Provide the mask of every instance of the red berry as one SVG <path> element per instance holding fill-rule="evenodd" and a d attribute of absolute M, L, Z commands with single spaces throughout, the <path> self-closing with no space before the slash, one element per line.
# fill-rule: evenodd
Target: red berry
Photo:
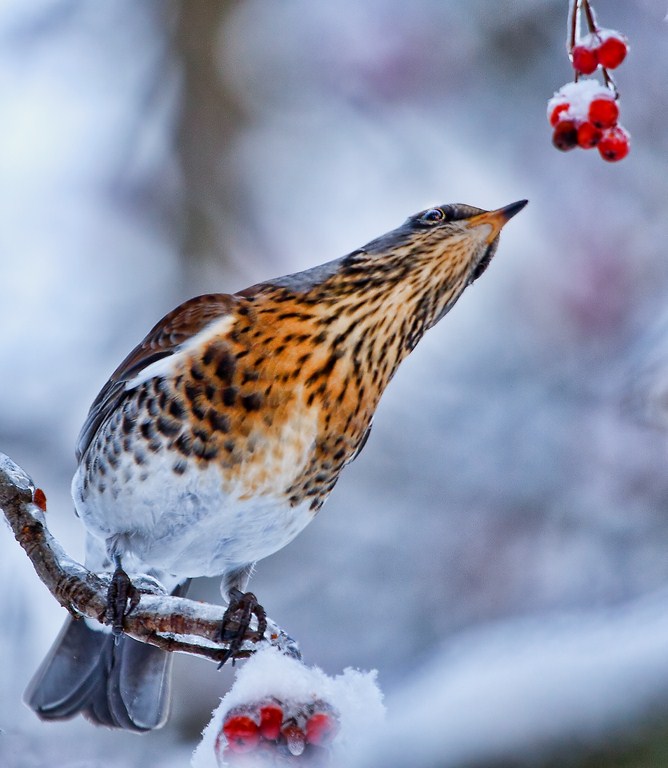
<path fill-rule="evenodd" d="M 558 122 L 553 133 L 552 141 L 554 146 L 561 151 L 567 151 L 576 147 L 578 142 L 578 135 L 576 123 L 569 119 Z"/>
<path fill-rule="evenodd" d="M 549 119 L 550 125 L 554 127 L 559 121 L 560 115 L 566 111 L 570 108 L 570 104 L 567 102 L 563 102 L 556 105 L 552 110 L 550 114 Z"/>
<path fill-rule="evenodd" d="M 587 46 L 582 44 L 578 44 L 573 47 L 572 52 L 572 64 L 575 70 L 583 74 L 590 74 L 595 71 L 599 63 L 596 49 Z"/>
<path fill-rule="evenodd" d="M 270 740 L 274 740 L 278 738 L 281 732 L 281 727 L 283 720 L 283 710 L 277 705 L 272 704 L 261 707 L 260 712 L 260 723 L 259 728 L 261 736 L 265 739 Z"/>
<path fill-rule="evenodd" d="M 46 504 L 47 502 L 45 494 L 43 490 L 39 488 L 36 488 L 33 494 L 33 503 L 40 508 L 43 512 L 47 512 L 47 508 Z"/>
<path fill-rule="evenodd" d="M 328 713 L 321 712 L 317 712 L 310 717 L 306 724 L 306 738 L 307 742 L 315 745 L 322 746 L 330 743 L 338 731 L 338 723 L 335 717 Z"/>
<path fill-rule="evenodd" d="M 617 34 L 609 34 L 603 41 L 598 48 L 597 52 L 599 64 L 607 69 L 614 69 L 622 63 L 626 56 L 628 51 L 628 47 L 624 38 Z"/>
<path fill-rule="evenodd" d="M 592 100 L 588 112 L 589 120 L 598 128 L 610 128 L 617 124 L 619 113 L 619 107 L 613 96 L 607 97 L 601 96 Z"/>
<path fill-rule="evenodd" d="M 601 130 L 595 126 L 590 122 L 582 122 L 577 129 L 577 145 L 584 149 L 589 149 L 595 147 L 600 141 L 602 134 Z"/>
<path fill-rule="evenodd" d="M 229 718 L 224 724 L 223 731 L 228 743 L 229 749 L 235 752 L 246 752 L 254 750 L 260 740 L 260 732 L 258 726 L 251 718 L 244 715 L 237 715 Z"/>
<path fill-rule="evenodd" d="M 599 151 L 604 160 L 611 162 L 619 161 L 628 155 L 630 148 L 630 136 L 626 130 L 620 126 L 616 126 L 605 131 L 602 136 L 598 144 Z"/>

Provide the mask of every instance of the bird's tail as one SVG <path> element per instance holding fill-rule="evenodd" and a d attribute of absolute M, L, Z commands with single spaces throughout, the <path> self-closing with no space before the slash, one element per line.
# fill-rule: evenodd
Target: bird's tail
<path fill-rule="evenodd" d="M 59 636 L 26 690 L 25 701 L 42 720 L 55 720 L 68 719 L 80 713 L 93 723 L 109 727 L 141 732 L 161 727 L 167 720 L 170 707 L 172 654 L 124 635 L 117 639 L 110 633 L 91 629 L 83 619 L 68 618 Z"/>
<path fill-rule="evenodd" d="M 80 713 L 96 724 L 135 731 L 146 731 L 162 726 L 168 717 L 170 690 L 171 654 L 126 636 L 121 636 L 116 643 L 113 634 L 90 629 L 85 621 L 68 618 L 54 645 L 29 685 L 25 695 L 26 702 L 42 720 L 68 719 Z"/>

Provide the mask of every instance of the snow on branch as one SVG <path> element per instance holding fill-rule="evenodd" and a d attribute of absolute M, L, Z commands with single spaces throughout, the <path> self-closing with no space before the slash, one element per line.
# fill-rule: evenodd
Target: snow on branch
<path fill-rule="evenodd" d="M 71 558 L 47 529 L 45 497 L 23 470 L 4 454 L 0 453 L 0 506 L 17 540 L 30 559 L 39 577 L 59 603 L 75 617 L 87 617 L 104 623 L 110 574 L 93 573 Z M 219 640 L 224 609 L 219 606 L 163 594 L 147 587 L 145 583 L 134 581 L 140 593 L 139 603 L 124 619 L 124 632 L 136 639 L 156 646 L 166 651 L 183 652 L 221 662 L 226 653 L 228 645 Z M 297 654 L 296 644 L 272 621 L 268 620 L 266 638 L 271 644 L 288 653 Z M 235 654 L 235 658 L 244 658 L 252 654 L 261 638 L 257 632 L 249 627 L 241 649 Z"/>

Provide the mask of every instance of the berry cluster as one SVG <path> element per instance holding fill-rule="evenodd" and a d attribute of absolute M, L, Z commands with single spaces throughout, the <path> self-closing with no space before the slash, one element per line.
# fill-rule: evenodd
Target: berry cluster
<path fill-rule="evenodd" d="M 305 764 L 319 768 L 329 763 L 329 748 L 339 729 L 339 716 L 332 706 L 320 699 L 293 708 L 273 697 L 258 703 L 235 707 L 226 713 L 222 729 L 217 738 L 215 748 L 218 765 L 239 768 L 246 766 L 285 766 Z"/>
<path fill-rule="evenodd" d="M 599 29 L 582 38 L 572 47 L 571 54 L 573 68 L 579 73 L 587 75 L 592 74 L 599 66 L 607 70 L 616 69 L 624 60 L 628 51 L 628 45 L 626 40 L 618 31 L 606 29 Z"/>
<path fill-rule="evenodd" d="M 553 130 L 553 145 L 564 152 L 579 146 L 584 149 L 597 147 L 602 158 L 611 162 L 623 159 L 629 153 L 630 139 L 628 132 L 618 123 L 619 111 L 618 100 L 611 91 L 594 80 L 585 79 L 565 85 L 548 101 L 547 116 Z"/>
<path fill-rule="evenodd" d="M 621 160 L 630 152 L 630 134 L 618 123 L 619 111 L 619 95 L 609 71 L 619 66 L 624 60 L 628 51 L 627 41 L 619 32 L 598 27 L 590 0 L 574 0 L 571 4 L 570 29 L 568 48 L 575 73 L 574 82 L 563 86 L 548 103 L 547 118 L 553 128 L 553 145 L 564 152 L 579 146 L 584 149 L 597 147 L 602 158 L 611 162 Z M 580 75 L 590 75 L 600 68 L 604 85 L 595 80 L 580 79 Z M 589 32 L 586 36 L 579 36 L 580 14 L 585 18 Z"/>

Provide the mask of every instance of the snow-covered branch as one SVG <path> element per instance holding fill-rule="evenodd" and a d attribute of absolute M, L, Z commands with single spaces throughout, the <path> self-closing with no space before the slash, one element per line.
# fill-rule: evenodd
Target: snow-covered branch
<path fill-rule="evenodd" d="M 17 540 L 29 557 L 39 577 L 59 603 L 77 617 L 89 617 L 104 624 L 110 575 L 93 573 L 71 558 L 47 529 L 45 497 L 26 473 L 7 456 L 0 452 L 0 506 Z M 134 582 L 141 594 L 139 603 L 124 619 L 124 633 L 165 650 L 184 652 L 220 662 L 225 655 L 227 646 L 220 641 L 223 607 L 156 592 L 147 582 Z M 272 644 L 287 652 L 296 650 L 295 643 L 269 619 L 265 638 Z M 256 631 L 248 629 L 242 648 L 234 658 L 243 658 L 252 654 L 255 646 L 261 639 Z"/>

